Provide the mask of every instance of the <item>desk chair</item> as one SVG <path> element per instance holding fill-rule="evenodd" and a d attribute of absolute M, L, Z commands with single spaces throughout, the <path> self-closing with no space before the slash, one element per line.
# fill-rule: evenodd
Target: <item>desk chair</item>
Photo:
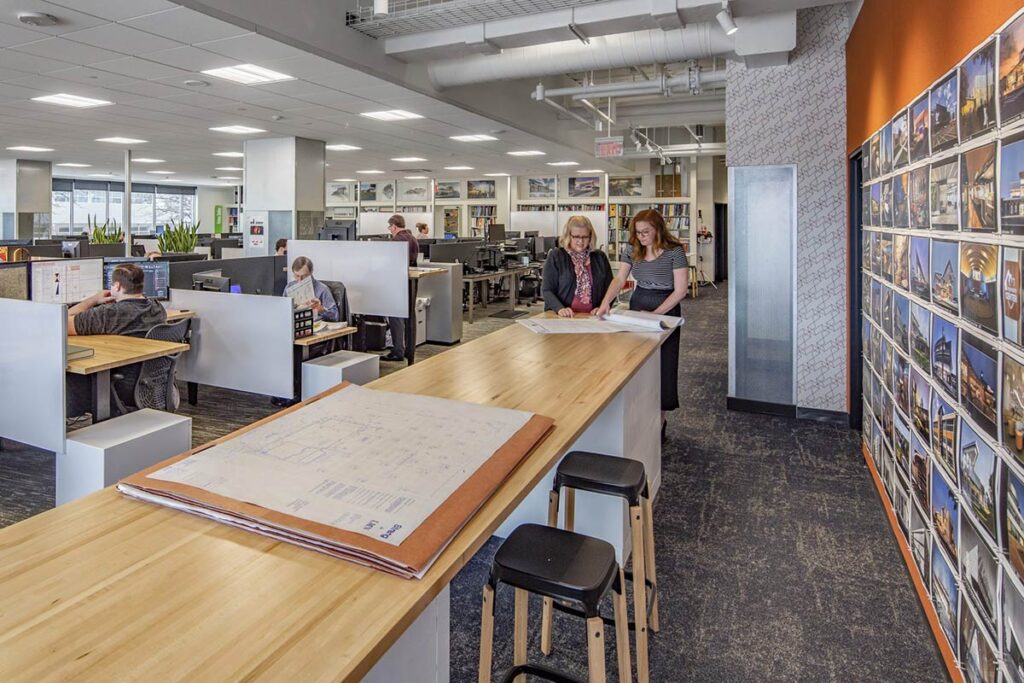
<path fill-rule="evenodd" d="M 322 284 L 328 287 L 332 294 L 339 308 L 339 322 L 343 322 L 347 326 L 352 326 L 352 314 L 350 309 L 345 285 L 339 281 L 321 280 Z M 336 351 L 339 345 L 346 350 L 350 350 L 351 343 L 349 338 L 345 337 L 340 340 L 331 340 L 330 345 L 330 352 Z"/>
<path fill-rule="evenodd" d="M 132 392 L 134 405 L 130 408 L 124 405 L 117 390 L 119 386 L 124 387 L 126 377 L 122 374 L 113 374 L 111 397 L 118 414 L 123 414 L 143 408 L 149 408 L 169 412 L 175 412 L 180 401 L 179 394 L 174 381 L 176 363 L 182 352 L 142 362 Z M 192 319 L 185 319 L 174 323 L 166 323 L 154 326 L 146 334 L 146 339 L 183 343 L 189 341 Z"/>

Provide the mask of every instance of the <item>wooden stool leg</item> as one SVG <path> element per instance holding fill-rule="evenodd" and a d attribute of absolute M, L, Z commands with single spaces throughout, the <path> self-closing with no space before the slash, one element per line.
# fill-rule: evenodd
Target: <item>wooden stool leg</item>
<path fill-rule="evenodd" d="M 575 503 L 575 489 L 566 487 L 565 492 L 566 507 L 565 510 L 565 529 L 569 531 L 574 531 Z"/>
<path fill-rule="evenodd" d="M 605 669 L 604 626 L 603 620 L 598 616 L 587 619 L 588 662 L 589 678 L 589 683 L 605 683 L 606 678 Z"/>
<path fill-rule="evenodd" d="M 514 666 L 527 663 L 527 650 L 528 592 L 519 588 L 515 588 L 514 611 Z M 525 683 L 526 679 L 525 675 L 520 675 L 515 677 L 515 683 Z"/>
<path fill-rule="evenodd" d="M 541 651 L 545 656 L 550 655 L 552 648 L 552 634 L 553 602 L 551 598 L 543 597 L 542 620 L 541 643 Z M 558 517 L 559 495 L 558 491 L 552 490 L 549 494 L 549 504 L 548 525 L 557 528 L 558 524 Z"/>
<path fill-rule="evenodd" d="M 641 506 L 630 507 L 630 524 L 632 540 L 632 562 L 634 597 L 634 615 L 636 639 L 638 682 L 643 683 L 649 683 L 648 647 L 647 618 L 647 596 L 645 578 L 645 564 L 643 534 L 643 514 Z"/>
<path fill-rule="evenodd" d="M 660 629 L 658 606 L 658 599 L 655 554 L 653 515 L 653 505 L 649 497 L 644 497 L 641 502 L 644 510 L 645 552 L 645 569 L 654 589 L 652 604 L 650 624 L 651 630 L 657 633 Z"/>
<path fill-rule="evenodd" d="M 616 638 L 616 647 L 618 662 L 618 680 L 622 683 L 631 683 L 632 679 L 629 635 L 628 624 L 628 612 L 625 593 L 626 586 L 624 572 L 621 565 L 618 570 L 620 590 L 613 593 L 613 602 Z"/>
<path fill-rule="evenodd" d="M 493 639 L 494 619 L 494 590 L 488 583 L 483 590 L 483 595 L 481 625 L 480 658 L 478 676 L 479 683 L 489 683 L 491 679 Z"/>

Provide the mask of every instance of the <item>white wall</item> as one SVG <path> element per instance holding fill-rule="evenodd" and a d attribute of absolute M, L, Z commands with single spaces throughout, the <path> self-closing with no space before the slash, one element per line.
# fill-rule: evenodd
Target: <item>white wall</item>
<path fill-rule="evenodd" d="M 728 137 L 727 160 L 730 166 L 795 164 L 797 168 L 797 358 L 797 407 L 847 412 L 847 304 L 846 183 L 846 70 L 845 41 L 849 22 L 845 5 L 833 5 L 798 11 L 797 47 L 788 66 L 749 69 L 740 63 L 729 61 L 726 108 Z"/>
<path fill-rule="evenodd" d="M 227 207 L 234 203 L 234 187 L 219 187 L 197 186 L 197 204 L 196 219 L 201 221 L 200 230 L 206 233 L 212 233 L 215 225 L 214 207 L 221 204 L 224 208 L 224 231 L 227 232 Z"/>

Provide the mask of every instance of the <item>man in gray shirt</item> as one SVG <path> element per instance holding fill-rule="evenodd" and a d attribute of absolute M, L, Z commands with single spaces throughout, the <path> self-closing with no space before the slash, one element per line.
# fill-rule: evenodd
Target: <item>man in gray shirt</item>
<path fill-rule="evenodd" d="M 144 294 L 144 271 L 130 262 L 116 266 L 111 275 L 111 289 L 99 292 L 68 308 L 68 336 L 99 335 L 119 335 L 144 337 L 152 327 L 166 322 L 166 311 L 157 301 L 146 298 Z M 78 416 L 90 410 L 90 392 L 89 377 L 67 374 L 68 402 L 68 416 Z M 114 389 L 126 405 L 132 404 L 134 387 L 142 364 L 132 364 L 121 369 L 124 379 L 115 383 Z"/>

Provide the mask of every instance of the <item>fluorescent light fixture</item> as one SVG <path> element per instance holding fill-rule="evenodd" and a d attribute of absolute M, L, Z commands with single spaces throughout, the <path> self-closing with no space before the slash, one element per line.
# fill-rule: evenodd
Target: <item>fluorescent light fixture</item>
<path fill-rule="evenodd" d="M 222 180 L 240 180 L 240 178 L 235 176 L 218 176 L 215 178 Z"/>
<path fill-rule="evenodd" d="M 90 173 L 87 177 L 100 177 L 105 178 L 118 177 L 111 173 Z"/>
<path fill-rule="evenodd" d="M 230 158 L 244 158 L 244 153 L 240 152 L 220 152 L 211 154 L 214 156 Z"/>
<path fill-rule="evenodd" d="M 458 141 L 466 142 L 489 141 L 497 140 L 498 138 L 490 135 L 482 134 L 467 134 L 465 135 L 460 135 L 450 136 L 450 139 Z"/>
<path fill-rule="evenodd" d="M 216 167 L 215 170 L 222 171 L 244 171 L 244 167 L 227 166 L 229 167 Z"/>
<path fill-rule="evenodd" d="M 243 135 L 250 134 L 267 132 L 263 129 L 241 125 L 230 125 L 208 128 L 212 131 Z"/>
<path fill-rule="evenodd" d="M 294 80 L 293 76 L 277 72 L 252 64 L 240 64 L 235 66 L 218 68 L 202 71 L 202 73 L 208 75 L 242 84 L 250 85 L 270 83 L 283 81 Z"/>
<path fill-rule="evenodd" d="M 362 174 L 380 174 L 384 173 L 384 171 L 378 170 L 358 170 L 357 173 Z"/>
<path fill-rule="evenodd" d="M 470 166 L 449 166 L 444 168 L 444 170 L 458 171 L 465 170 L 473 170 L 474 167 Z"/>
<path fill-rule="evenodd" d="M 739 30 L 733 18 L 729 5 L 728 0 L 723 0 L 722 5 L 722 9 L 716 14 L 716 18 L 720 26 L 727 36 L 730 36 L 734 34 Z"/>
<path fill-rule="evenodd" d="M 42 102 L 78 108 L 87 108 L 111 105 L 114 102 L 98 99 L 84 97 L 64 93 L 30 98 L 34 101 Z"/>
<path fill-rule="evenodd" d="M 398 109 L 393 110 L 389 110 L 361 113 L 362 116 L 382 121 L 393 121 L 417 119 L 423 118 L 421 115 Z"/>
<path fill-rule="evenodd" d="M 11 146 L 6 148 L 7 150 L 12 151 L 35 152 L 51 152 L 55 150 L 53 148 L 41 147 L 25 145 L 20 145 L 18 146 Z"/>
<path fill-rule="evenodd" d="M 146 140 L 126 137 L 113 136 L 113 137 L 98 138 L 96 141 L 118 144 L 143 144 L 147 142 Z"/>
<path fill-rule="evenodd" d="M 332 182 L 356 182 L 356 179 L 350 178 L 337 178 L 332 180 Z"/>
<path fill-rule="evenodd" d="M 162 170 L 153 170 L 153 171 L 146 172 L 150 174 L 163 175 L 172 175 L 176 173 L 172 171 Z"/>
<path fill-rule="evenodd" d="M 404 179 L 409 180 L 418 180 L 427 179 L 427 176 L 418 175 L 415 175 L 411 176 L 404 176 Z"/>
<path fill-rule="evenodd" d="M 345 144 L 329 144 L 325 146 L 325 150 L 334 151 L 350 151 L 361 150 L 362 148 L 357 146 Z"/>
<path fill-rule="evenodd" d="M 136 163 L 151 164 L 165 163 L 165 160 L 161 159 L 151 158 L 133 158 L 132 161 Z"/>
<path fill-rule="evenodd" d="M 485 173 L 484 176 L 489 177 L 506 177 L 510 175 L 507 173 Z"/>
<path fill-rule="evenodd" d="M 545 152 L 537 150 L 522 150 L 516 151 L 508 152 L 508 155 L 515 156 L 527 157 L 532 156 L 542 156 L 546 154 Z"/>
<path fill-rule="evenodd" d="M 547 165 L 552 166 L 575 166 L 579 165 L 578 162 L 570 161 L 561 161 L 557 162 L 547 162 Z"/>
<path fill-rule="evenodd" d="M 599 169 L 588 169 L 584 170 L 580 169 L 575 172 L 582 173 L 605 173 L 603 170 Z"/>
<path fill-rule="evenodd" d="M 424 158 L 418 157 L 398 157 L 390 159 L 393 161 L 400 162 L 419 162 L 428 161 Z"/>
<path fill-rule="evenodd" d="M 64 162 L 55 164 L 56 166 L 74 168 L 86 168 L 91 167 L 91 164 L 80 163 L 74 162 Z"/>

